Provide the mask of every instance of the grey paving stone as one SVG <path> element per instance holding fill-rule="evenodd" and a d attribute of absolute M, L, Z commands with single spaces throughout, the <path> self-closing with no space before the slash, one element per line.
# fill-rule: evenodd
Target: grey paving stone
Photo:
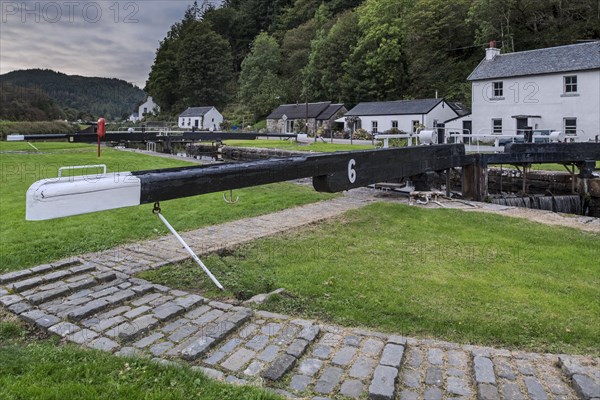
<path fill-rule="evenodd" d="M 56 317 L 53 315 L 46 315 L 42 317 L 35 320 L 35 324 L 41 328 L 47 329 L 54 325 L 58 324 L 61 320 L 60 318 Z"/>
<path fill-rule="evenodd" d="M 15 281 L 19 280 L 32 275 L 32 271 L 27 269 L 23 270 L 0 275 L 0 284 L 6 284 Z"/>
<path fill-rule="evenodd" d="M 357 380 L 346 380 L 341 385 L 339 393 L 345 396 L 353 398 L 359 398 L 364 390 L 364 385 L 361 381 Z"/>
<path fill-rule="evenodd" d="M 115 353 L 115 355 L 123 357 L 143 357 L 144 353 L 139 349 L 131 347 L 124 347 L 119 350 L 119 351 Z"/>
<path fill-rule="evenodd" d="M 131 290 L 138 294 L 145 294 L 152 291 L 156 287 L 152 284 L 148 283 L 145 284 L 137 285 L 131 287 Z"/>
<path fill-rule="evenodd" d="M 95 317 L 101 320 L 104 319 L 108 319 L 113 317 L 119 315 L 123 314 L 128 311 L 132 308 L 128 306 L 120 306 L 104 313 L 96 315 Z"/>
<path fill-rule="evenodd" d="M 523 378 L 523 379 L 529 396 L 531 400 L 547 400 L 547 396 L 545 391 L 542 385 L 536 377 L 527 376 Z"/>
<path fill-rule="evenodd" d="M 198 327 L 188 325 L 184 325 L 171 334 L 168 339 L 173 342 L 178 343 L 189 337 L 198 331 Z"/>
<path fill-rule="evenodd" d="M 78 280 L 78 281 L 70 283 L 67 285 L 71 292 L 72 291 L 81 291 L 85 289 L 87 289 L 95 285 L 96 284 L 96 280 L 92 278 L 88 278 L 86 279 Z M 93 291 L 88 291 L 90 292 L 85 295 L 91 294 L 92 292 Z"/>
<path fill-rule="evenodd" d="M 208 377 L 212 379 L 222 381 L 225 379 L 225 375 L 223 372 L 210 368 L 195 366 L 191 368 L 191 369 L 195 371 L 199 371 L 201 372 Z"/>
<path fill-rule="evenodd" d="M 260 373 L 264 366 L 264 363 L 260 361 L 256 360 L 253 360 L 244 371 L 243 374 L 249 376 L 256 376 Z"/>
<path fill-rule="evenodd" d="M 355 378 L 364 379 L 370 376 L 374 369 L 376 365 L 376 360 L 366 357 L 361 354 L 357 358 L 352 366 L 348 372 L 349 376 Z"/>
<path fill-rule="evenodd" d="M 78 326 L 68 322 L 61 322 L 49 328 L 49 331 L 63 337 L 78 331 L 82 329 Z"/>
<path fill-rule="evenodd" d="M 158 324 L 158 320 L 152 317 L 147 315 L 138 318 L 130 322 L 127 322 L 117 326 L 106 332 L 106 336 L 114 337 L 118 336 L 122 340 L 128 341 L 132 340 L 148 331 L 153 328 Z"/>
<path fill-rule="evenodd" d="M 419 395 L 418 394 L 416 391 L 410 390 L 403 390 L 400 392 L 399 399 L 402 400 L 418 400 Z"/>
<path fill-rule="evenodd" d="M 219 363 L 229 353 L 223 351 L 217 350 L 209 357 L 204 360 L 204 364 L 205 363 L 209 365 L 215 365 Z"/>
<path fill-rule="evenodd" d="M 534 376 L 536 375 L 536 373 L 534 365 L 529 361 L 528 360 L 516 359 L 515 362 L 518 372 L 523 375 Z"/>
<path fill-rule="evenodd" d="M 88 344 L 88 346 L 95 349 L 104 351 L 111 352 L 119 348 L 119 344 L 112 340 L 105 337 L 101 337 L 95 340 L 94 340 Z"/>
<path fill-rule="evenodd" d="M 142 305 L 146 304 L 162 296 L 160 293 L 152 293 L 144 296 L 139 299 L 135 300 L 131 303 L 134 307 L 138 307 Z"/>
<path fill-rule="evenodd" d="M 92 329 L 98 332 L 102 332 L 108 329 L 125 321 L 127 320 L 122 316 L 116 316 L 111 318 L 102 320 L 97 323 L 89 327 Z"/>
<path fill-rule="evenodd" d="M 423 395 L 424 400 L 442 400 L 443 394 L 441 390 L 439 388 L 435 387 L 427 387 L 424 392 L 424 397 Z"/>
<path fill-rule="evenodd" d="M 332 353 L 333 349 L 332 347 L 323 345 L 319 345 L 315 346 L 312 352 L 312 356 L 319 358 L 324 359 L 328 358 L 331 353 Z"/>
<path fill-rule="evenodd" d="M 151 309 L 151 307 L 147 306 L 144 305 L 130 310 L 123 314 L 124 318 L 131 319 L 135 318 Z"/>
<path fill-rule="evenodd" d="M 220 310 L 217 309 L 213 309 L 203 314 L 199 317 L 193 320 L 196 323 L 200 325 L 204 325 L 209 323 L 215 320 L 225 313 L 224 312 Z"/>
<path fill-rule="evenodd" d="M 481 383 L 477 385 L 477 400 L 499 400 L 500 398 L 496 386 L 488 383 Z"/>
<path fill-rule="evenodd" d="M 44 312 L 40 310 L 32 310 L 21 314 L 21 318 L 30 323 L 35 323 L 35 321 L 48 315 Z"/>
<path fill-rule="evenodd" d="M 43 282 L 41 277 L 33 277 L 35 278 L 31 278 L 21 281 L 15 282 L 11 284 L 8 285 L 8 288 L 16 292 L 23 292 L 27 290 L 35 287 L 39 285 Z"/>
<path fill-rule="evenodd" d="M 440 387 L 443 385 L 443 372 L 441 368 L 437 367 L 430 367 L 426 369 L 425 379 L 425 383 L 429 385 L 434 385 Z"/>
<path fill-rule="evenodd" d="M 511 382 L 507 382 L 502 384 L 502 390 L 504 397 L 505 400 L 523 400 L 523 397 L 520 389 L 518 384 Z"/>
<path fill-rule="evenodd" d="M 54 268 L 52 265 L 48 264 L 44 264 L 29 269 L 34 274 L 38 274 L 45 273 L 50 271 Z"/>
<path fill-rule="evenodd" d="M 138 348 L 145 348 L 151 345 L 160 339 L 164 337 L 165 336 L 161 333 L 156 332 L 139 340 L 132 345 L 133 347 Z"/>
<path fill-rule="evenodd" d="M 65 338 L 69 341 L 79 344 L 83 344 L 88 343 L 99 336 L 97 333 L 88 329 L 82 329 L 66 336 Z"/>
<path fill-rule="evenodd" d="M 95 298 L 99 298 L 111 295 L 121 290 L 117 287 L 111 286 L 113 287 L 109 287 L 102 290 L 91 293 L 89 297 Z"/>
<path fill-rule="evenodd" d="M 228 383 L 241 386 L 249 384 L 248 383 L 248 381 L 243 379 L 237 378 L 236 376 L 230 375 L 228 377 L 227 375 L 226 382 Z"/>
<path fill-rule="evenodd" d="M 8 291 L 4 289 L 0 288 L 0 297 L 2 297 L 6 295 L 7 293 L 8 295 Z"/>
<path fill-rule="evenodd" d="M 492 362 L 488 357 L 474 356 L 474 366 L 475 378 L 476 382 L 481 383 L 486 383 L 495 384 L 496 382 Z"/>
<path fill-rule="evenodd" d="M 301 339 L 297 339 L 286 349 L 286 353 L 293 356 L 297 358 L 300 358 L 305 352 L 307 348 L 309 343 L 305 340 Z"/>
<path fill-rule="evenodd" d="M 303 375 L 309 376 L 313 376 L 319 371 L 324 362 L 318 359 L 308 358 L 302 360 L 298 368 L 298 372 Z"/>
<path fill-rule="evenodd" d="M 423 361 L 423 353 L 420 349 L 415 347 L 411 347 L 408 351 L 407 364 L 409 367 L 414 368 L 419 368 L 421 365 Z"/>
<path fill-rule="evenodd" d="M 13 313 L 18 315 L 28 311 L 32 310 L 32 305 L 27 302 L 22 301 L 11 305 L 7 308 Z"/>
<path fill-rule="evenodd" d="M 343 369 L 336 367 L 329 367 L 324 370 L 322 374 L 315 384 L 314 388 L 314 392 L 324 394 L 332 394 L 334 388 L 338 385 L 343 374 Z"/>
<path fill-rule="evenodd" d="M 181 354 L 184 359 L 191 361 L 196 359 L 204 354 L 214 345 L 215 339 L 205 336 L 197 338 L 189 345 L 181 351 Z"/>
<path fill-rule="evenodd" d="M 161 331 L 168 334 L 173 332 L 182 326 L 183 326 L 192 322 L 191 321 L 185 318 L 180 318 L 162 327 Z"/>
<path fill-rule="evenodd" d="M 187 311 L 188 311 L 195 307 L 200 305 L 205 302 L 205 299 L 201 296 L 193 294 L 183 297 L 177 298 L 172 302 L 182 307 Z"/>
<path fill-rule="evenodd" d="M 319 327 L 315 325 L 311 326 L 307 326 L 302 329 L 299 335 L 299 338 L 303 339 L 309 342 L 311 342 L 315 340 L 315 339 L 318 335 L 320 331 Z"/>
<path fill-rule="evenodd" d="M 264 335 L 271 336 L 275 336 L 280 331 L 282 327 L 282 323 L 272 323 L 274 322 L 266 324 L 265 325 L 261 327 L 261 331 Z"/>
<path fill-rule="evenodd" d="M 497 375 L 502 378 L 513 381 L 516 379 L 516 375 L 511 365 L 508 361 L 495 359 L 494 361 L 494 365 Z"/>
<path fill-rule="evenodd" d="M 431 365 L 443 365 L 443 360 L 444 352 L 442 349 L 438 348 L 430 348 L 428 352 L 428 360 Z"/>
<path fill-rule="evenodd" d="M 558 376 L 549 374 L 544 374 L 543 377 L 546 389 L 549 389 L 552 394 L 559 396 L 569 396 L 570 392 L 569 388 Z"/>
<path fill-rule="evenodd" d="M 471 392 L 468 382 L 464 379 L 459 378 L 455 377 L 447 377 L 447 391 L 452 394 L 459 396 L 470 396 Z"/>
<path fill-rule="evenodd" d="M 245 346 L 256 351 L 259 351 L 263 349 L 267 345 L 269 341 L 269 337 L 265 335 L 260 334 L 255 336 L 246 343 Z"/>
<path fill-rule="evenodd" d="M 241 348 L 235 352 L 222 363 L 221 364 L 222 367 L 235 372 L 239 370 L 255 357 L 256 352 L 245 348 Z"/>
<path fill-rule="evenodd" d="M 419 370 L 405 369 L 404 370 L 402 376 L 402 381 L 405 386 L 412 388 L 419 388 L 421 384 L 421 373 Z"/>
<path fill-rule="evenodd" d="M 388 343 L 406 345 L 407 341 L 407 338 L 403 336 L 391 335 L 390 335 L 388 339 Z"/>
<path fill-rule="evenodd" d="M 284 375 L 292 369 L 297 359 L 287 354 L 285 354 L 280 356 L 267 368 L 261 373 L 262 377 L 270 381 L 276 381 L 283 377 Z"/>
<path fill-rule="evenodd" d="M 362 352 L 371 357 L 377 357 L 381 351 L 384 346 L 384 342 L 379 339 L 371 338 L 367 338 L 364 342 L 361 348 L 361 352 Z"/>
<path fill-rule="evenodd" d="M 259 326 L 253 323 L 250 323 L 245 326 L 239 331 L 238 336 L 243 339 L 245 339 L 253 335 L 258 330 Z"/>
<path fill-rule="evenodd" d="M 212 301 L 208 303 L 210 307 L 217 308 L 223 310 L 228 310 L 234 307 L 233 306 L 233 305 L 221 302 L 216 301 Z"/>
<path fill-rule="evenodd" d="M 330 332 L 326 332 L 322 337 L 318 343 L 320 345 L 335 347 L 341 341 L 342 337 L 341 335 Z"/>
<path fill-rule="evenodd" d="M 279 352 L 280 348 L 279 346 L 275 345 L 268 345 L 257 357 L 258 359 L 265 362 L 270 362 L 274 360 Z"/>
<path fill-rule="evenodd" d="M 582 398 L 586 400 L 596 398 L 600 398 L 600 385 L 587 375 L 578 374 L 574 374 L 572 377 L 573 386 L 575 390 Z"/>
<path fill-rule="evenodd" d="M 362 337 L 355 335 L 349 335 L 345 337 L 344 338 L 344 345 L 349 346 L 355 347 L 359 347 L 362 340 Z"/>
<path fill-rule="evenodd" d="M 266 311 L 260 310 L 256 312 L 256 316 L 259 318 L 271 319 L 276 320 L 286 320 L 290 319 L 290 316 L 282 314 L 274 313 Z"/>
<path fill-rule="evenodd" d="M 82 306 L 81 306 L 70 312 L 67 315 L 69 319 L 75 321 L 79 321 L 91 315 L 99 312 L 104 310 L 110 305 L 106 299 L 98 299 L 89 302 Z"/>
<path fill-rule="evenodd" d="M 379 365 L 375 370 L 374 375 L 368 390 L 369 391 L 368 398 L 372 400 L 392 400 L 395 396 L 395 385 L 398 374 L 398 370 L 393 367 L 383 365 Z"/>
<path fill-rule="evenodd" d="M 307 376 L 303 375 L 296 375 L 294 376 L 293 376 L 290 382 L 289 386 L 292 390 L 299 391 L 305 391 L 311 382 L 311 378 Z"/>
<path fill-rule="evenodd" d="M 73 273 L 67 270 L 61 270 L 63 271 L 58 271 L 47 274 L 43 276 L 43 278 L 44 282 L 48 282 L 49 283 L 60 280 L 66 277 L 73 275 Z"/>
<path fill-rule="evenodd" d="M 346 346 L 342 347 L 337 351 L 332 359 L 333 364 L 341 366 L 345 366 L 349 365 L 352 361 L 358 350 L 354 347 Z"/>
<path fill-rule="evenodd" d="M 404 351 L 404 347 L 402 345 L 390 344 L 385 345 L 381 358 L 380 364 L 397 368 L 399 368 L 402 361 Z"/>
<path fill-rule="evenodd" d="M 7 307 L 14 304 L 21 302 L 23 299 L 23 297 L 19 295 L 5 295 L 7 296 L 0 297 L 0 303 Z"/>
<path fill-rule="evenodd" d="M 36 305 L 53 300 L 60 297 L 63 297 L 71 291 L 67 286 L 62 286 L 55 289 L 48 290 L 41 292 L 39 292 L 27 297 L 27 300 L 31 302 L 32 304 Z M 2 299 L 0 299 L 0 302 L 2 302 Z"/>
<path fill-rule="evenodd" d="M 162 342 L 151 346 L 150 351 L 153 355 L 157 357 L 161 356 L 166 352 L 173 348 L 174 344 L 170 342 Z"/>

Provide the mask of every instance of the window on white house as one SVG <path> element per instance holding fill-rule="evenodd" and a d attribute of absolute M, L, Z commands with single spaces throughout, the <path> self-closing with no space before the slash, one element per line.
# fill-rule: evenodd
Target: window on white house
<path fill-rule="evenodd" d="M 372 121 L 372 133 L 377 133 L 378 131 L 378 121 Z"/>
<path fill-rule="evenodd" d="M 498 134 L 502 133 L 502 119 L 492 119 L 492 133 L 498 133 Z"/>
<path fill-rule="evenodd" d="M 503 95 L 503 82 L 501 81 L 497 82 L 493 82 L 493 97 L 502 97 Z"/>
<path fill-rule="evenodd" d="M 418 128 L 419 128 L 420 123 L 421 122 L 417 120 L 413 120 L 412 123 L 412 133 L 416 133 Z"/>
<path fill-rule="evenodd" d="M 577 77 L 578 76 L 575 75 L 571 76 L 564 76 L 564 93 L 567 94 L 573 93 L 577 93 Z"/>
<path fill-rule="evenodd" d="M 144 113 L 145 115 L 148 111 L 147 107 L 144 107 L 143 115 Z"/>
<path fill-rule="evenodd" d="M 392 129 L 398 129 L 398 122 L 397 120 L 393 120 L 392 122 L 391 120 L 391 125 Z"/>
<path fill-rule="evenodd" d="M 565 134 L 570 135 L 576 135 L 577 125 L 577 119 L 575 118 L 564 118 L 564 130 Z"/>
<path fill-rule="evenodd" d="M 191 124 L 191 118 L 188 118 L 188 126 L 192 125 Z"/>

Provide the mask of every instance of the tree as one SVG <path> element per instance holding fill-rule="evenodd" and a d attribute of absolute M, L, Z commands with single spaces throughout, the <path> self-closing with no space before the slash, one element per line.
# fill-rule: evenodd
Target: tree
<path fill-rule="evenodd" d="M 303 85 L 303 98 L 310 100 L 323 100 L 323 93 L 321 89 L 321 67 L 318 55 L 323 49 L 326 44 L 325 41 L 328 31 L 331 27 L 331 15 L 325 4 L 321 4 L 315 13 L 313 20 L 315 28 L 315 36 L 311 43 L 311 52 L 309 56 L 307 65 L 302 69 Z"/>
<path fill-rule="evenodd" d="M 263 32 L 258 35 L 254 41 L 250 52 L 243 61 L 239 79 L 239 99 L 250 111 L 254 113 L 255 118 L 267 115 L 274 107 L 282 103 L 285 97 L 285 90 L 280 77 L 281 54 L 279 46 L 274 38 Z"/>
<path fill-rule="evenodd" d="M 349 57 L 344 64 L 346 72 L 344 81 L 343 96 L 350 103 L 355 104 L 360 101 L 379 100 L 391 100 L 401 98 L 408 86 L 408 75 L 407 70 L 408 60 L 403 44 L 405 33 L 403 13 L 408 11 L 407 0 L 367 0 L 358 8 L 360 33 L 357 43 Z"/>
<path fill-rule="evenodd" d="M 311 41 L 314 37 L 314 21 L 310 20 L 296 28 L 287 31 L 283 39 L 281 49 L 283 59 L 282 64 L 282 76 L 287 85 L 287 98 L 294 101 L 299 101 L 302 97 L 302 70 L 307 63 L 310 52 L 310 45 Z"/>
<path fill-rule="evenodd" d="M 177 85 L 178 95 L 178 108 L 182 109 L 189 106 L 212 105 L 219 107 L 226 105 L 229 98 L 233 76 L 231 50 L 228 42 L 212 30 L 209 25 L 201 21 L 197 21 L 185 28 L 182 38 L 177 50 L 176 60 L 179 74 Z"/>

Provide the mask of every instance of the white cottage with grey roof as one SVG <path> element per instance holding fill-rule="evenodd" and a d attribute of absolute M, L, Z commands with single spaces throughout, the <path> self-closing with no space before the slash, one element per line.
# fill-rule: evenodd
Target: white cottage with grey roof
<path fill-rule="evenodd" d="M 363 102 L 358 104 L 347 113 L 344 117 L 346 128 L 350 130 L 361 128 L 373 134 L 386 132 L 395 129 L 408 133 L 414 132 L 420 127 L 443 127 L 445 121 L 455 118 L 459 115 L 448 102 L 443 99 L 419 99 L 415 100 L 406 100 L 379 102 Z"/>
<path fill-rule="evenodd" d="M 565 132 L 571 140 L 583 141 L 594 140 L 600 133 L 600 41 L 584 43 L 505 54 L 501 54 L 492 42 L 486 52 L 486 56 L 468 78 L 472 83 L 472 121 L 474 133 L 488 134 L 493 133 L 513 134 L 529 128 L 536 130 L 556 130 Z"/>
<path fill-rule="evenodd" d="M 185 128 L 189 129 L 217 131 L 220 130 L 221 123 L 223 122 L 223 116 L 214 106 L 207 106 L 205 107 L 190 107 L 180 114 L 178 120 L 178 124 L 179 128 Z"/>

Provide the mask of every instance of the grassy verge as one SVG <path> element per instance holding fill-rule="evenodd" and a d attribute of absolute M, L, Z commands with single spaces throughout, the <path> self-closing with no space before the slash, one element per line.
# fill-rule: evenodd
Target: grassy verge
<path fill-rule="evenodd" d="M 374 149 L 376 146 L 366 145 L 356 145 L 319 142 L 307 144 L 303 144 L 292 140 L 228 140 L 223 143 L 228 146 L 246 147 L 269 148 L 274 148 L 288 150 L 324 152 L 346 151 L 361 150 Z"/>
<path fill-rule="evenodd" d="M 135 358 L 121 358 L 104 352 L 81 349 L 73 345 L 62 345 L 54 338 L 35 341 L 27 338 L 35 337 L 35 332 L 28 332 L 22 324 L 0 310 L 0 398 L 4 400 L 23 399 L 96 399 L 119 400 L 152 399 L 200 399 L 204 400 L 229 399 L 278 399 L 279 397 L 256 388 L 240 387 L 211 380 L 200 373 L 186 368 L 158 365 L 145 359 Z"/>
<path fill-rule="evenodd" d="M 190 165 L 186 162 L 103 148 L 101 159 L 97 159 L 95 147 L 87 145 L 72 149 L 68 143 L 38 143 L 39 153 L 34 151 L 26 154 L 4 153 L 0 159 L 1 182 L 0 197 L 0 273 L 46 262 L 73 255 L 109 248 L 122 243 L 168 234 L 167 230 L 151 212 L 151 205 L 114 210 L 54 220 L 34 222 L 25 221 L 25 195 L 29 186 L 39 179 L 55 177 L 60 166 L 106 164 L 109 172 L 139 170 Z M 233 193 L 241 198 L 238 204 L 225 204 L 221 193 L 217 193 L 162 202 L 161 206 L 164 214 L 175 228 L 182 231 L 242 218 L 264 214 L 303 204 L 331 198 L 335 195 L 317 193 L 310 188 L 287 183 L 281 183 L 238 190 Z M 20 149 L 23 143 L 2 143 L 2 150 Z M 86 173 L 77 170 L 76 174 Z M 91 170 L 87 173 L 97 173 Z"/>
<path fill-rule="evenodd" d="M 323 319 L 344 325 L 361 326 L 408 335 L 440 338 L 451 341 L 527 349 L 537 351 L 599 354 L 600 316 L 600 276 L 596 261 L 600 258 L 599 235 L 579 232 L 573 229 L 550 227 L 517 219 L 479 213 L 466 213 L 454 210 L 428 210 L 398 205 L 378 203 L 315 227 L 257 241 L 226 254 L 214 255 L 205 260 L 233 297 L 244 298 L 279 287 L 285 287 L 291 295 L 276 297 L 265 305 L 270 310 Z M 210 288 L 204 295 L 218 296 L 203 273 L 194 265 L 182 264 L 144 273 L 144 278 L 185 289 Z"/>
<path fill-rule="evenodd" d="M 562 164 L 550 163 L 543 164 L 532 164 L 531 169 L 537 171 L 551 171 L 562 172 L 567 173 L 567 171 Z M 596 161 L 596 170 L 600 170 L 600 161 Z M 515 167 L 511 165 L 504 165 L 505 170 L 507 168 L 515 169 Z M 497 168 L 499 166 L 493 166 Z M 577 173 L 577 168 L 576 171 Z"/>

